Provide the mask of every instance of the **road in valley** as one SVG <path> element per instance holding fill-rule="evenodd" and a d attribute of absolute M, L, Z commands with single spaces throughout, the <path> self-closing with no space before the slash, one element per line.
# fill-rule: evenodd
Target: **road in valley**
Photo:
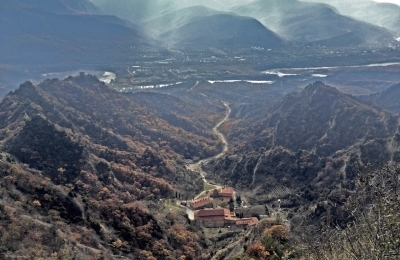
<path fill-rule="evenodd" d="M 228 121 L 231 114 L 231 109 L 228 102 L 223 101 L 222 102 L 226 108 L 226 113 L 225 117 L 214 126 L 213 131 L 219 138 L 223 143 L 224 146 L 222 152 L 216 155 L 199 161 L 195 163 L 189 164 L 187 165 L 187 169 L 199 173 L 204 183 L 205 186 L 206 184 L 216 186 L 214 187 L 218 189 L 223 187 L 222 186 L 214 184 L 209 183 L 206 178 L 208 174 L 202 169 L 202 165 L 219 158 L 223 156 L 227 153 L 229 145 L 227 140 L 225 136 L 218 130 L 220 126 L 224 123 Z M 190 219 L 194 219 L 193 212 L 192 210 L 187 207 L 186 208 L 186 212 L 188 215 Z M 195 199 L 201 197 L 204 193 L 208 192 L 206 190 L 199 193 L 196 197 L 195 195 Z"/>
<path fill-rule="evenodd" d="M 229 145 L 227 140 L 225 136 L 218 130 L 220 126 L 224 123 L 228 121 L 231 113 L 231 108 L 230 108 L 228 103 L 224 101 L 222 101 L 227 110 L 225 117 L 219 122 L 217 123 L 213 129 L 213 131 L 219 138 L 223 143 L 224 146 L 222 152 L 214 156 L 204 159 L 192 164 L 187 164 L 187 169 L 191 170 L 192 171 L 198 172 L 205 183 L 209 183 L 206 179 L 207 174 L 204 170 L 203 171 L 201 166 L 211 161 L 219 158 L 226 154 L 228 150 Z"/>

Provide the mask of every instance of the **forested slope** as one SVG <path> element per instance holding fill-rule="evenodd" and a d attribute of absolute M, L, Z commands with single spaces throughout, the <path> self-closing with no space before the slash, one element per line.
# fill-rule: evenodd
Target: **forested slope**
<path fill-rule="evenodd" d="M 151 94 L 125 95 L 112 90 L 92 76 L 82 74 L 77 77 L 70 77 L 64 80 L 48 80 L 36 86 L 29 82 L 22 84 L 19 89 L 8 94 L 0 103 L 0 141 L 1 147 L 0 168 L 1 180 L 0 221 L 2 226 L 0 230 L 1 254 L 6 260 L 24 256 L 49 257 L 53 252 L 67 259 L 84 255 L 89 259 L 111 259 L 120 254 L 137 259 L 177 259 L 183 254 L 194 260 L 202 245 L 200 235 L 188 231 L 184 228 L 185 218 L 165 213 L 163 199 L 174 198 L 177 192 L 187 197 L 202 189 L 202 181 L 199 176 L 185 169 L 183 159 L 209 156 L 218 153 L 217 138 L 206 128 L 218 119 L 218 111 L 205 108 L 201 109 L 210 117 L 203 116 L 204 120 L 201 124 L 187 117 L 197 109 L 193 105 L 165 95 Z M 156 106 L 146 105 L 145 99 L 152 100 L 148 103 L 170 100 L 171 106 L 182 107 L 166 113 Z"/>
<path fill-rule="evenodd" d="M 308 86 L 300 93 L 290 94 L 275 104 L 267 106 L 252 107 L 251 112 L 239 114 L 223 126 L 223 130 L 226 134 L 231 145 L 231 152 L 226 156 L 207 166 L 209 171 L 214 173 L 215 178 L 231 182 L 235 185 L 244 189 L 251 187 L 255 189 L 254 197 L 260 202 L 276 198 L 272 191 L 273 187 L 287 187 L 292 191 L 300 192 L 302 198 L 312 200 L 318 197 L 317 193 L 341 183 L 344 187 L 351 188 L 359 167 L 364 167 L 370 164 L 375 168 L 399 158 L 399 152 L 398 143 L 400 139 L 398 132 L 398 118 L 387 111 L 373 105 L 364 103 L 333 88 L 318 82 Z M 287 202 L 291 206 L 299 205 L 300 199 L 292 196 Z M 246 104 L 241 110 L 246 111 Z M 310 189 L 315 191 L 310 194 Z M 309 187 L 307 193 L 305 187 Z"/>

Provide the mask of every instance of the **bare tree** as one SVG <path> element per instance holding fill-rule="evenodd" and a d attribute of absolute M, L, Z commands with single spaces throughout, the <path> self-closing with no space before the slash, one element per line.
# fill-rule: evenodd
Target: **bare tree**
<path fill-rule="evenodd" d="M 308 259 L 328 259 L 332 260 L 339 259 L 352 259 L 356 260 L 367 259 L 375 260 L 394 259 L 400 259 L 400 169 L 399 165 L 387 165 L 377 170 L 364 173 L 359 172 L 356 189 L 352 195 L 348 199 L 346 207 L 348 214 L 348 222 L 346 228 L 338 227 L 327 227 L 320 231 L 314 242 L 310 244 L 307 251 Z"/>

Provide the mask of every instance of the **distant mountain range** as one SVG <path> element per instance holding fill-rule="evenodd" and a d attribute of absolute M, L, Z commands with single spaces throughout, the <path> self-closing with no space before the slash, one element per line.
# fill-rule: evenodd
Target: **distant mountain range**
<path fill-rule="evenodd" d="M 98 15 L 98 9 L 86 0 L 64 1 L 31 1 L 19 0 L 0 3 L 0 21 L 2 25 L 0 29 L 0 48 L 2 49 L 1 62 L 7 63 L 42 64 L 57 64 L 81 61 L 86 62 L 102 59 L 111 52 L 115 54 L 117 49 L 123 47 L 126 51 L 132 46 L 139 46 L 148 45 L 148 41 L 145 35 L 137 26 L 113 16 L 103 15 Z"/>
<path fill-rule="evenodd" d="M 115 14 L 126 19 L 157 29 L 158 34 L 163 34 L 159 31 L 165 32 L 170 25 L 175 32 L 173 37 L 176 41 L 185 40 L 180 38 L 179 33 L 183 33 L 182 38 L 188 37 L 187 30 L 194 30 L 190 36 L 196 36 L 195 30 L 199 31 L 199 37 L 206 31 L 197 29 L 197 25 L 192 25 L 182 31 L 175 28 L 178 24 L 183 25 L 196 17 L 224 11 L 230 11 L 242 16 L 251 17 L 257 19 L 267 28 L 288 41 L 294 41 L 306 44 L 311 43 L 331 47 L 341 47 L 365 45 L 372 46 L 386 46 L 393 37 L 392 32 L 396 31 L 397 21 L 396 8 L 389 12 L 383 11 L 389 5 L 365 5 L 343 4 L 344 8 L 350 7 L 340 13 L 332 6 L 322 3 L 313 3 L 296 0 L 284 0 L 280 1 L 270 0 L 242 1 L 216 1 L 212 0 L 196 1 L 179 0 L 175 1 L 163 1 L 159 0 L 151 1 L 138 0 L 132 1 L 123 0 L 117 3 L 107 0 L 93 0 L 103 12 Z M 204 20 L 204 26 L 212 28 L 215 35 L 223 34 L 226 28 L 222 26 L 215 26 L 216 18 L 207 25 L 208 21 Z M 359 20 L 342 15 L 350 13 L 355 13 L 356 9 L 360 14 L 364 14 L 364 18 L 358 15 L 353 16 Z M 201 10 L 195 6 L 202 6 L 210 8 Z M 391 24 L 382 28 L 384 23 Z M 209 14 L 205 14 L 205 10 L 209 10 Z M 372 10 L 379 7 L 380 11 Z M 370 13 L 373 17 L 369 20 Z M 321 0 L 327 3 L 329 0 Z M 159 24 L 158 29 L 154 26 Z M 193 11 L 198 10 L 199 14 Z M 378 13 L 383 15 L 376 16 Z"/>
<path fill-rule="evenodd" d="M 177 48 L 197 47 L 238 48 L 257 46 L 268 48 L 277 48 L 283 46 L 285 42 L 294 42 L 304 44 L 313 44 L 330 47 L 343 47 L 364 45 L 371 46 L 387 45 L 394 37 L 387 29 L 356 20 L 339 14 L 334 8 L 326 4 L 301 2 L 297 0 L 265 1 L 246 1 L 243 5 L 232 8 L 230 13 L 193 5 L 198 2 L 188 1 L 166 1 L 157 0 L 151 1 L 137 0 L 133 1 L 121 0 L 117 5 L 114 1 L 102 0 L 75 0 L 71 1 L 61 0 L 50 1 L 7 0 L 0 2 L 0 34 L 0 47 L 3 52 L 0 61 L 6 64 L 52 65 L 94 63 L 107 59 L 121 61 L 141 52 L 136 50 L 151 47 L 162 49 L 167 45 Z M 240 2 L 214 1 L 209 0 L 198 3 L 224 10 L 229 6 Z M 390 12 L 387 18 L 395 21 L 395 12 Z M 393 31 L 396 26 L 396 21 L 390 26 L 386 27 Z M 126 20 L 108 14 L 117 14 Z M 382 8 L 386 5 L 377 5 Z M 183 6 L 188 8 L 178 9 Z"/>
<path fill-rule="evenodd" d="M 201 47 L 234 48 L 247 48 L 253 46 L 277 49 L 291 43 L 311 44 L 332 47 L 343 47 L 364 45 L 371 46 L 386 45 L 394 37 L 387 29 L 356 20 L 339 14 L 334 8 L 326 4 L 303 2 L 292 0 L 273 1 L 269 0 L 251 2 L 247 0 L 243 5 L 232 8 L 230 13 L 193 5 L 197 3 L 215 7 L 219 5 L 228 6 L 227 2 L 201 1 L 195 2 L 187 1 L 179 2 L 155 0 L 151 1 L 138 0 L 132 1 L 122 0 L 117 3 L 107 0 L 98 0 L 91 2 L 87 0 L 59 0 L 51 1 L 5 0 L 0 3 L 0 35 L 0 47 L 3 53 L 0 58 L 1 63 L 10 65 L 65 66 L 72 64 L 96 64 L 105 60 L 121 62 L 138 55 L 150 47 L 162 49 L 167 45 L 177 48 L 186 47 L 196 48 Z M 393 31 L 397 23 L 392 11 L 388 17 L 380 17 L 392 21 L 394 25 L 386 27 Z M 117 14 L 128 21 L 108 14 Z M 239 0 L 229 4 L 238 4 Z M 178 9 L 183 6 L 191 7 Z"/>
<path fill-rule="evenodd" d="M 212 16 L 210 15 L 225 14 L 223 12 L 212 9 L 202 6 L 193 6 L 195 7 L 190 7 L 176 10 L 168 12 L 164 12 L 158 15 L 154 15 L 149 18 L 142 21 L 141 24 L 147 28 L 152 30 L 158 35 L 171 31 L 175 30 L 185 25 L 202 17 Z M 230 13 L 225 13 L 226 14 Z"/>
<path fill-rule="evenodd" d="M 210 47 L 226 48 L 259 46 L 269 48 L 275 48 L 280 47 L 283 43 L 279 36 L 274 33 L 263 26 L 260 22 L 253 18 L 240 16 L 230 13 L 223 13 L 204 7 L 197 6 L 178 10 L 155 19 L 146 22 L 146 25 L 158 31 L 160 40 L 171 44 L 178 47 L 201 47 L 205 48 Z"/>
<path fill-rule="evenodd" d="M 137 23 L 144 19 L 147 19 L 161 12 L 176 10 L 176 8 L 172 1 L 168 0 L 167 1 L 163 0 L 121 0 L 117 1 L 101 0 L 91 0 L 96 5 L 105 13 L 112 14 L 124 19 Z"/>
<path fill-rule="evenodd" d="M 271 0 L 260 0 L 245 5 L 234 7 L 231 11 L 241 15 L 253 17 L 261 21 L 264 25 L 288 40 L 299 41 L 305 43 L 326 41 L 323 43 L 331 46 L 354 45 L 360 45 L 367 44 L 374 45 L 385 44 L 384 39 L 389 39 L 393 36 L 385 29 L 362 22 L 356 20 L 342 15 L 337 12 L 329 5 L 318 3 L 301 2 L 297 0 L 283 0 L 279 1 Z"/>
<path fill-rule="evenodd" d="M 116 1 L 104 0 L 90 0 L 105 13 L 116 15 L 124 19 L 136 22 L 139 22 L 164 14 L 189 7 L 198 6 L 202 6 L 220 11 L 228 11 L 231 6 L 250 2 L 253 0 L 149 0 L 120 0 Z"/>
<path fill-rule="evenodd" d="M 344 0 L 310 0 L 310 2 L 322 2 L 334 6 L 341 14 L 346 15 L 365 22 L 386 28 L 396 35 L 394 36 L 400 36 L 400 6 L 394 4 L 388 3 L 379 3 L 369 0 L 352 0 L 348 1 Z"/>
<path fill-rule="evenodd" d="M 0 3 L 0 7 L 19 8 L 23 8 L 36 9 L 52 13 L 61 14 L 99 14 L 101 13 L 98 7 L 94 5 L 91 1 L 87 0 L 4 0 Z"/>

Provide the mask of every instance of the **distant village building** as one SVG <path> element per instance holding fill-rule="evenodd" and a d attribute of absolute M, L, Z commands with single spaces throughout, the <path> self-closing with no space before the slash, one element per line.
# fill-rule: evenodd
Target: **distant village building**
<path fill-rule="evenodd" d="M 229 209 L 220 208 L 218 209 L 207 209 L 199 210 L 194 212 L 194 219 L 196 220 L 205 227 L 223 227 L 227 225 L 236 219 L 234 213 L 231 213 Z"/>
<path fill-rule="evenodd" d="M 211 208 L 213 205 L 213 200 L 211 198 L 207 197 L 203 198 L 202 198 L 195 200 L 190 201 L 189 204 L 190 208 L 192 208 L 194 210 L 202 209 L 207 208 Z"/>
<path fill-rule="evenodd" d="M 220 199 L 221 200 L 229 202 L 231 198 L 234 198 L 234 192 L 233 188 L 228 187 L 228 188 L 221 189 L 221 191 L 217 190 L 219 189 L 214 189 L 212 192 L 211 197 Z"/>
<path fill-rule="evenodd" d="M 258 218 L 254 217 L 250 218 L 245 218 L 237 219 L 235 225 L 236 223 L 236 227 L 243 228 L 247 226 L 252 226 L 256 225 L 259 221 Z"/>
<path fill-rule="evenodd" d="M 226 227 L 230 226 L 233 227 L 242 228 L 255 225 L 258 223 L 258 219 L 254 217 L 252 218 L 243 218 L 241 219 L 236 217 L 235 213 L 231 213 L 229 209 L 220 208 L 218 209 L 206 209 L 198 210 L 194 212 L 194 219 L 198 221 L 202 226 L 209 228 L 222 227 Z"/>

